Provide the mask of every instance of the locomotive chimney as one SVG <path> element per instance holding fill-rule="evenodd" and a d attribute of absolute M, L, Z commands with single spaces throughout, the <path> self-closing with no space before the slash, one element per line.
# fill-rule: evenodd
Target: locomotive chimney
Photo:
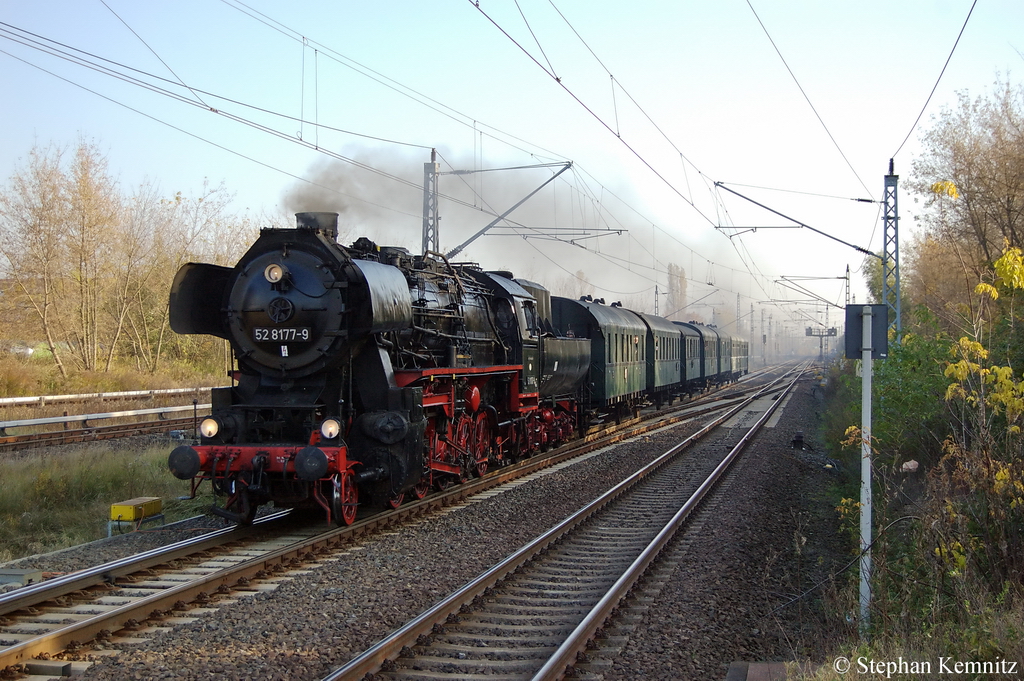
<path fill-rule="evenodd" d="M 338 220 L 339 214 L 334 212 L 304 212 L 300 213 L 296 213 L 296 220 L 298 229 L 306 229 L 320 232 L 333 240 L 337 240 L 338 230 Z"/>

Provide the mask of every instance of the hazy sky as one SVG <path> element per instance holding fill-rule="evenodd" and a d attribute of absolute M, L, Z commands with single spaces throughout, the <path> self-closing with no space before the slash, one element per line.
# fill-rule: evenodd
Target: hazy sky
<path fill-rule="evenodd" d="M 74 145 L 81 136 L 101 148 L 126 192 L 145 179 L 157 182 L 165 195 L 200 193 L 205 178 L 234 192 L 236 210 L 277 216 L 300 210 L 338 210 L 351 240 L 360 235 L 420 250 L 422 166 L 435 148 L 444 172 L 572 161 L 575 165 L 511 216 L 519 225 L 581 237 L 608 228 L 622 233 L 567 244 L 512 235 L 483 237 L 460 256 L 551 284 L 582 270 L 606 298 L 653 301 L 655 284 L 664 292 L 669 262 L 685 268 L 695 315 L 734 314 L 738 293 L 743 314 L 760 301 L 807 298 L 777 283 L 782 277 L 819 277 L 803 284 L 836 304 L 844 304 L 841 276 L 851 267 L 855 293 L 862 302 L 861 253 L 804 229 L 739 229 L 787 225 L 786 221 L 713 186 L 719 180 L 776 210 L 860 247 L 882 249 L 879 206 L 849 199 L 880 199 L 890 157 L 904 179 L 919 148 L 914 125 L 972 8 L 972 0 L 833 1 L 813 0 L 690 1 L 500 0 L 279 2 L 223 0 L 0 0 L 0 87 L 5 94 L 0 129 L 0 172 L 9 177 L 34 145 Z M 1018 0 L 979 0 L 919 126 L 956 101 L 956 92 L 985 95 L 997 78 L 1024 72 L 1024 4 Z M 441 177 L 441 247 L 454 248 L 492 219 L 478 208 L 502 212 L 558 170 L 537 168 Z M 913 228 L 913 197 L 899 195 L 904 240 Z M 120 78 L 52 55 L 57 48 L 119 73 Z M 771 309 L 799 329 L 806 319 L 784 303 Z M 25 44 L 46 44 L 49 54 Z"/>

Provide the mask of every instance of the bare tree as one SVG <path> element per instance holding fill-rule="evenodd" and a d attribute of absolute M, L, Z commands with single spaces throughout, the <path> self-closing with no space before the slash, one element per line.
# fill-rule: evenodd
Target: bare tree
<path fill-rule="evenodd" d="M 593 295 L 596 289 L 582 270 L 578 270 L 574 274 L 565 276 L 555 283 L 551 290 L 553 295 L 559 296 L 576 300 L 587 295 Z"/>
<path fill-rule="evenodd" d="M 36 316 L 55 364 L 63 378 L 69 374 L 62 358 L 61 336 L 58 305 L 65 295 L 66 233 L 65 229 L 70 213 L 70 202 L 61 163 L 65 150 L 53 147 L 46 149 L 32 148 L 27 165 L 10 177 L 10 185 L 0 192 L 0 253 L 7 276 L 13 284 L 10 290 L 16 295 L 18 302 Z"/>
<path fill-rule="evenodd" d="M 673 263 L 669 263 L 667 270 L 668 278 L 668 294 L 666 304 L 666 318 L 677 321 L 686 321 L 686 313 L 683 311 L 687 304 L 687 282 L 685 269 Z"/>
<path fill-rule="evenodd" d="M 121 208 L 121 201 L 115 181 L 107 172 L 107 162 L 94 146 L 80 142 L 65 180 L 70 211 L 67 227 L 66 275 L 69 279 L 67 290 L 70 296 L 63 301 L 68 309 L 59 317 L 66 326 L 65 334 L 73 353 L 83 369 L 96 371 L 99 362 L 100 338 L 106 335 L 100 325 L 107 289 L 113 276 L 112 250 L 121 235 L 118 231 Z"/>
<path fill-rule="evenodd" d="M 64 148 L 33 149 L 24 168 L 18 170 L 0 190 L 0 265 L 5 271 L 3 304 L 18 317 L 35 319 L 33 332 L 45 338 L 59 373 L 66 378 L 73 367 L 85 370 L 110 370 L 120 358 L 133 362 L 139 371 L 157 372 L 169 341 L 184 362 L 210 365 L 210 358 L 225 351 L 208 339 L 175 336 L 168 331 L 168 295 L 176 270 L 188 260 L 232 264 L 255 236 L 256 228 L 249 219 L 238 219 L 226 211 L 231 198 L 224 188 L 205 185 L 199 195 L 160 199 L 154 185 L 142 184 L 131 197 L 123 197 L 107 169 L 107 161 L 93 145 L 80 141 L 72 157 Z"/>

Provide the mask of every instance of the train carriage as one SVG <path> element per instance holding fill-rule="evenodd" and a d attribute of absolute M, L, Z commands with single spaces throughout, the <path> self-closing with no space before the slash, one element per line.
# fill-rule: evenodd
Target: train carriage
<path fill-rule="evenodd" d="M 733 379 L 737 380 L 741 377 L 749 372 L 749 341 L 736 336 L 733 340 Z"/>
<path fill-rule="evenodd" d="M 692 322 L 672 322 L 675 324 L 692 330 L 698 334 L 700 338 L 699 350 L 700 362 L 700 376 L 695 383 L 701 389 L 706 389 L 719 383 L 720 368 L 719 355 L 719 337 L 717 332 L 714 328 L 691 321 Z"/>
<path fill-rule="evenodd" d="M 646 326 L 635 314 L 623 308 L 608 306 L 598 302 L 552 297 L 552 325 L 563 335 L 591 338 L 590 398 L 599 407 L 626 403 L 643 395 L 647 388 Z"/>
<path fill-rule="evenodd" d="M 647 328 L 645 343 L 647 359 L 647 391 L 649 399 L 659 406 L 666 401 L 670 401 L 673 394 L 680 391 L 682 376 L 682 336 L 680 328 L 663 318 L 638 312 L 634 312 L 643 322 Z"/>
<path fill-rule="evenodd" d="M 718 356 L 719 360 L 718 379 L 720 383 L 725 383 L 734 380 L 733 353 L 733 339 L 731 335 L 719 329 L 715 329 L 719 338 L 718 344 L 719 348 Z"/>
<path fill-rule="evenodd" d="M 682 355 L 682 376 L 683 388 L 689 393 L 702 389 L 704 384 L 704 377 L 702 360 L 703 356 L 702 348 L 703 340 L 698 330 L 689 325 L 678 323 L 672 323 L 679 330 L 681 337 Z"/>

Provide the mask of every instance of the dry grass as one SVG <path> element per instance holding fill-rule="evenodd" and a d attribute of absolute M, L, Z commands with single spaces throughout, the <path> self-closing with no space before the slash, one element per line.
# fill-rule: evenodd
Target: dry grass
<path fill-rule="evenodd" d="M 73 371 L 67 378 L 61 377 L 49 358 L 39 357 L 25 357 L 0 351 L 0 397 L 8 397 L 126 391 L 219 385 L 226 384 L 227 380 L 224 375 L 212 375 L 181 364 L 170 364 L 157 375 L 122 367 L 115 367 L 108 371 Z"/>
<path fill-rule="evenodd" d="M 177 497 L 189 494 L 189 483 L 177 480 L 167 471 L 166 458 L 174 444 L 166 444 L 139 449 L 118 444 L 106 445 L 97 444 L 59 453 L 29 451 L 0 462 L 0 552 L 0 562 L 50 551 L 105 537 L 110 504 L 141 496 L 162 497 L 167 522 L 195 515 L 212 502 L 210 496 L 192 501 L 179 501 Z"/>

